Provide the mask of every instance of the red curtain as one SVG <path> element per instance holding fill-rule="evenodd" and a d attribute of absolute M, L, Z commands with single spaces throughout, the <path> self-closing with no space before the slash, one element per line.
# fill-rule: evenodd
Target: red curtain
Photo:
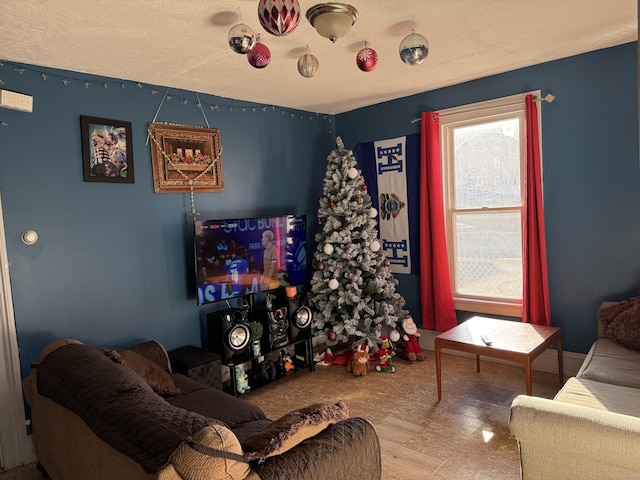
<path fill-rule="evenodd" d="M 523 303 L 522 322 L 550 326 L 550 310 L 544 222 L 543 207 L 542 178 L 537 105 L 530 93 L 526 97 L 525 104 L 526 142 L 525 149 L 525 205 L 523 219 Z"/>
<path fill-rule="evenodd" d="M 456 317 L 451 287 L 445 228 L 440 146 L 439 120 L 433 112 L 424 112 L 422 114 L 421 141 L 420 216 L 420 284 L 422 319 L 422 328 L 443 332 L 457 325 Z"/>

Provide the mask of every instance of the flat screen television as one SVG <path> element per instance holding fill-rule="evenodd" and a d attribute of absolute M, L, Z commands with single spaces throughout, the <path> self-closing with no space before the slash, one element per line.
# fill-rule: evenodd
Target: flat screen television
<path fill-rule="evenodd" d="M 264 292 L 291 285 L 301 285 L 307 283 L 306 232 L 306 215 L 287 215 L 276 217 L 229 219 L 219 220 L 204 220 L 195 222 L 195 263 L 197 283 L 197 303 L 201 305 L 241 296 Z"/>

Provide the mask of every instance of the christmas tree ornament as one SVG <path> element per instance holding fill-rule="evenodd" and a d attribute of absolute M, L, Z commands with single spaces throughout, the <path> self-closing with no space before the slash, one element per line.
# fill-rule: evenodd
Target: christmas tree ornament
<path fill-rule="evenodd" d="M 331 290 L 336 290 L 339 286 L 339 282 L 335 278 L 330 280 L 328 285 Z"/>
<path fill-rule="evenodd" d="M 358 204 L 363 204 L 364 202 L 364 201 L 363 197 L 359 196 L 358 198 L 357 196 L 357 200 Z"/>
<path fill-rule="evenodd" d="M 361 189 L 366 191 L 367 189 L 367 185 L 365 184 L 364 183 L 361 187 Z"/>
<path fill-rule="evenodd" d="M 256 36 L 253 30 L 245 24 L 237 24 L 229 30 L 228 37 L 229 45 L 234 52 L 241 54 L 246 54 L 252 50 L 256 43 Z"/>
<path fill-rule="evenodd" d="M 350 179 L 354 179 L 358 176 L 358 172 L 356 168 L 352 167 L 353 168 L 350 168 L 347 174 Z"/>
<path fill-rule="evenodd" d="M 306 53 L 299 58 L 297 66 L 299 74 L 306 78 L 310 78 L 314 76 L 318 70 L 319 66 L 319 62 L 317 58 L 312 54 Z"/>
<path fill-rule="evenodd" d="M 285 36 L 291 33 L 298 27 L 300 19 L 300 6 L 298 0 L 259 0 L 257 11 L 260 23 L 267 32 L 275 36 Z"/>
<path fill-rule="evenodd" d="M 374 240 L 375 241 L 371 242 L 370 247 L 371 251 L 376 252 L 380 250 L 381 246 L 379 242 L 380 241 Z"/>
<path fill-rule="evenodd" d="M 357 54 L 356 59 L 356 63 L 359 69 L 364 72 L 369 72 L 373 71 L 376 67 L 378 62 L 378 56 L 376 51 L 366 46 L 366 41 L 365 43 L 365 47 L 360 50 Z"/>
<path fill-rule="evenodd" d="M 407 65 L 414 66 L 423 63 L 427 57 L 429 52 L 429 44 L 426 38 L 412 30 L 411 34 L 404 37 L 399 46 L 399 52 L 401 60 Z"/>
<path fill-rule="evenodd" d="M 325 254 L 330 255 L 334 252 L 334 248 L 332 244 L 325 244 L 323 250 Z"/>
<path fill-rule="evenodd" d="M 252 67 L 259 69 L 264 68 L 269 65 L 271 59 L 271 55 L 270 51 L 267 46 L 262 43 L 257 42 L 253 49 L 247 54 L 248 61 Z"/>
<path fill-rule="evenodd" d="M 317 270 L 322 271 L 325 269 L 325 264 L 323 262 L 319 262 L 317 265 Z"/>
<path fill-rule="evenodd" d="M 330 200 L 329 205 L 330 207 L 334 207 L 335 206 L 335 202 L 331 201 Z"/>
<path fill-rule="evenodd" d="M 370 218 L 376 218 L 377 214 L 378 214 L 377 209 L 373 207 L 371 207 L 369 211 L 369 214 Z"/>
<path fill-rule="evenodd" d="M 328 332 L 327 336 L 329 340 L 333 342 L 336 341 L 337 337 L 337 333 L 334 331 L 332 330 Z"/>

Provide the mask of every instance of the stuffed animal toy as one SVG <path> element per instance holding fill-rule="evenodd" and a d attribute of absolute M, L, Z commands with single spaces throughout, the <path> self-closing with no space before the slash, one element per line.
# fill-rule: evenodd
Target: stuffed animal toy
<path fill-rule="evenodd" d="M 351 373 L 355 376 L 365 376 L 367 372 L 369 364 L 369 349 L 368 345 L 364 348 L 360 344 L 349 361 L 347 365 L 347 371 Z"/>
<path fill-rule="evenodd" d="M 413 319 L 409 316 L 401 321 L 399 330 L 400 336 L 398 343 L 398 356 L 412 362 L 417 361 L 424 361 L 425 359 L 424 355 L 421 350 L 419 342 L 419 337 L 421 336 Z"/>
<path fill-rule="evenodd" d="M 248 376 L 241 366 L 235 366 L 236 389 L 239 394 L 243 394 L 251 389 L 250 388 L 248 380 Z"/>
<path fill-rule="evenodd" d="M 380 337 L 381 342 L 382 342 L 378 352 L 379 356 L 379 365 L 376 366 L 376 371 L 381 372 L 388 372 L 395 373 L 396 369 L 392 362 L 392 356 L 396 354 L 391 348 L 391 344 L 389 340 L 385 335 Z"/>

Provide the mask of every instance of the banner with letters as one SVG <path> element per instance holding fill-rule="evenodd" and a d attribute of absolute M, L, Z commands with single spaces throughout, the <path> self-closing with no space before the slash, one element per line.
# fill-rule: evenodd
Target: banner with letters
<path fill-rule="evenodd" d="M 419 274 L 419 237 L 419 192 L 420 134 L 412 134 L 407 136 L 358 144 L 354 151 L 365 180 L 373 205 L 378 211 L 378 222 L 381 242 L 392 272 L 406 274 Z"/>

